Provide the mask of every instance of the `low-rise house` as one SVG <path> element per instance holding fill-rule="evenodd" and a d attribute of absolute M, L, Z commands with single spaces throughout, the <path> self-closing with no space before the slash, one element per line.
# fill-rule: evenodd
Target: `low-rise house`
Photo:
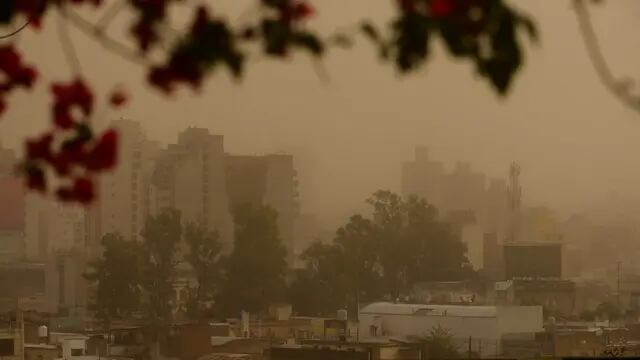
<path fill-rule="evenodd" d="M 97 360 L 98 358 L 97 354 L 88 354 L 87 349 L 87 341 L 89 337 L 83 334 L 69 333 L 63 333 L 51 332 L 49 336 L 49 342 L 58 346 L 61 350 L 61 354 L 60 359 L 69 360 Z"/>
<path fill-rule="evenodd" d="M 439 328 L 443 329 L 449 333 L 460 352 L 466 353 L 470 350 L 484 357 L 491 356 L 497 356 L 501 354 L 501 341 L 504 336 L 516 334 L 533 339 L 536 333 L 543 330 L 542 306 L 482 306 L 460 305 L 434 305 L 387 303 L 383 302 L 370 304 L 362 308 L 360 312 L 359 334 L 360 338 L 398 336 L 427 337 L 433 329 Z"/>
<path fill-rule="evenodd" d="M 23 355 L 23 349 L 22 332 L 20 328 L 13 327 L 15 328 L 0 329 L 0 358 L 3 360 L 21 360 Z"/>
<path fill-rule="evenodd" d="M 470 283 L 466 281 L 452 281 L 450 282 L 428 282 L 418 283 L 413 286 L 412 297 L 416 302 L 423 303 L 446 304 L 470 304 L 476 302 L 477 298 L 477 292 L 472 287 Z"/>
<path fill-rule="evenodd" d="M 373 338 L 371 339 L 363 339 L 357 342 L 332 341 L 320 340 L 308 340 L 299 345 L 285 345 L 272 347 L 269 351 L 270 359 L 273 360 L 346 360 L 422 360 L 425 350 L 422 344 L 397 338 Z"/>
<path fill-rule="evenodd" d="M 496 295 L 496 303 L 502 305 L 538 305 L 543 306 L 544 310 L 550 315 L 568 316 L 575 313 L 576 305 L 576 290 L 575 285 L 571 280 L 549 279 L 513 279 L 511 280 L 497 282 L 495 287 Z"/>
<path fill-rule="evenodd" d="M 51 344 L 31 344 L 27 343 L 24 345 L 25 359 L 23 360 L 54 360 L 62 357 L 61 350 L 58 346 Z"/>

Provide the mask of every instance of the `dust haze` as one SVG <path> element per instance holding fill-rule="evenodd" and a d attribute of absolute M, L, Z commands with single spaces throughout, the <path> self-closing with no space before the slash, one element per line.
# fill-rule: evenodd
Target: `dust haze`
<path fill-rule="evenodd" d="M 143 70 L 104 51 L 77 32 L 72 34 L 83 66 L 103 92 L 117 79 L 134 93 L 132 105 L 121 111 L 102 109 L 98 121 L 125 118 L 140 122 L 149 138 L 167 143 L 176 141 L 176 134 L 188 126 L 207 127 L 212 133 L 224 135 L 226 151 L 253 154 L 281 152 L 294 154 L 299 176 L 303 211 L 315 213 L 328 225 L 335 225 L 355 210 L 363 209 L 363 199 L 379 187 L 399 191 L 399 163 L 410 159 L 414 145 L 427 145 L 433 156 L 452 166 L 459 160 L 471 162 L 475 170 L 504 178 L 511 160 L 522 164 L 525 203 L 548 205 L 565 213 L 617 209 L 633 214 L 634 204 L 623 204 L 639 198 L 640 172 L 631 159 L 640 148 L 637 140 L 640 127 L 636 114 L 620 105 L 600 85 L 586 55 L 569 1 L 538 2 L 520 1 L 514 5 L 535 17 L 541 30 L 541 46 L 527 47 L 525 64 L 507 98 L 498 98 L 483 81 L 475 81 L 471 65 L 453 61 L 439 48 L 427 67 L 414 76 L 401 77 L 375 60 L 374 49 L 362 40 L 353 51 L 335 50 L 318 65 L 301 55 L 291 59 L 291 65 L 261 60 L 254 63 L 239 84 L 222 74 L 208 81 L 200 94 L 189 91 L 178 92 L 171 101 L 145 86 Z M 637 30 L 640 7 L 634 1 L 619 1 L 600 8 L 595 14 L 596 25 L 613 68 L 621 74 L 637 75 L 638 39 L 628 36 Z M 46 115 L 33 109 L 44 109 L 46 89 L 40 88 L 35 94 L 16 96 L 17 107 L 0 124 L 0 139 L 5 146 L 21 150 L 20 139 L 44 127 Z M 326 31 L 357 23 L 362 17 L 363 7 L 373 19 L 386 19 L 391 10 L 387 2 L 325 0 L 318 5 L 321 15 L 311 25 Z M 51 23 L 41 35 L 25 34 L 19 44 L 38 64 L 46 77 L 53 79 L 67 76 L 50 70 L 67 68 L 56 40 L 55 19 L 46 19 Z M 247 4 L 234 1 L 221 1 L 214 4 L 232 19 L 240 17 Z M 317 66 L 327 72 L 328 81 L 316 73 Z"/>

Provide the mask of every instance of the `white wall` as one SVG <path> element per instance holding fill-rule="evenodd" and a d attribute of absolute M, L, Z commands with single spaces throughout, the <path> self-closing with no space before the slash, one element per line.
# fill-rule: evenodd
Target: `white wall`
<path fill-rule="evenodd" d="M 499 329 L 502 334 L 511 333 L 527 333 L 543 331 L 543 314 L 541 306 L 498 306 L 497 311 Z"/>
<path fill-rule="evenodd" d="M 370 326 L 373 325 L 381 324 L 382 329 L 384 336 L 426 336 L 435 327 L 440 326 L 451 331 L 455 338 L 460 338 L 467 339 L 471 336 L 473 338 L 500 339 L 498 320 L 494 317 L 464 317 L 442 316 L 382 315 L 361 314 L 359 330 L 361 335 L 365 337 L 370 336 Z M 376 321 L 377 316 L 380 320 Z M 378 335 L 382 335 L 379 331 Z"/>

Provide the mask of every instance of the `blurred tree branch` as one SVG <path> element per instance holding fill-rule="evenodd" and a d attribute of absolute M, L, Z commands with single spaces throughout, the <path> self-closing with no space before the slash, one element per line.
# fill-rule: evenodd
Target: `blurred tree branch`
<path fill-rule="evenodd" d="M 25 23 L 15 30 L 9 33 L 2 35 L 0 35 L 0 40 L 2 40 L 10 38 L 16 35 L 25 29 L 31 22 L 30 20 L 27 20 Z"/>
<path fill-rule="evenodd" d="M 616 98 L 624 104 L 634 110 L 640 112 L 640 96 L 632 93 L 633 81 L 627 78 L 621 79 L 614 76 L 605 58 L 598 39 L 596 35 L 588 8 L 588 5 L 585 0 L 573 0 L 573 5 L 577 18 L 581 35 L 585 44 L 588 55 L 600 81 Z"/>

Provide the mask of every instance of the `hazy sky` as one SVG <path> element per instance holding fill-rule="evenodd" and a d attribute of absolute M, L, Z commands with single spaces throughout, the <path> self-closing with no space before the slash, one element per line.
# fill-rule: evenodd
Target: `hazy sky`
<path fill-rule="evenodd" d="M 600 85 L 588 60 L 569 0 L 523 1 L 512 2 L 537 20 L 541 33 L 541 45 L 533 47 L 527 45 L 526 62 L 511 93 L 502 99 L 474 75 L 471 64 L 452 61 L 439 47 L 426 68 L 406 78 L 399 78 L 391 66 L 380 64 L 371 46 L 363 41 L 351 51 L 334 50 L 323 62 L 331 80 L 327 83 L 319 79 L 306 55 L 285 62 L 257 61 L 250 66 L 242 83 L 234 84 L 223 72 L 209 79 L 200 95 L 185 90 L 170 100 L 145 86 L 142 69 L 106 52 L 80 34 L 73 33 L 84 73 L 104 94 L 113 83 L 123 83 L 134 93 L 132 105 L 121 111 L 103 110 L 102 119 L 123 117 L 141 121 L 149 137 L 165 143 L 175 141 L 177 133 L 188 126 L 208 127 L 212 133 L 224 134 L 227 151 L 237 153 L 294 152 L 300 175 L 303 210 L 317 213 L 330 224 L 360 207 L 365 197 L 378 188 L 400 189 L 400 162 L 412 158 L 414 144 L 428 145 L 434 157 L 447 162 L 449 169 L 457 159 L 471 162 L 490 176 L 504 176 L 512 159 L 521 162 L 526 202 L 549 205 L 568 213 L 605 202 L 614 194 L 639 198 L 640 171 L 635 157 L 640 151 L 640 115 L 622 106 Z M 640 79 L 637 65 L 640 59 L 640 3 L 633 0 L 609 1 L 593 10 L 597 29 L 615 73 Z M 18 148 L 26 135 L 36 133 L 48 122 L 46 89 L 43 85 L 34 93 L 11 97 L 11 111 L 0 121 L 0 141 L 6 146 Z M 319 15 L 312 25 L 325 32 L 367 17 L 379 20 L 391 17 L 391 0 L 317 0 Z M 68 67 L 63 59 L 55 29 L 57 19 L 49 17 L 44 34 L 24 33 L 19 41 L 28 58 L 38 63 L 46 80 L 69 78 Z M 246 6 L 246 0 L 209 1 L 219 13 L 228 13 L 234 19 Z M 114 33 L 125 33 L 127 21 L 115 25 Z"/>

